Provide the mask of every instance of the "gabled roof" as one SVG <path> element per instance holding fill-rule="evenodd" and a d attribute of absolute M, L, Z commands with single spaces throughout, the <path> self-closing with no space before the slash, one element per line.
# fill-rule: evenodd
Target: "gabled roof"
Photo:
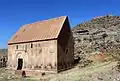
<path fill-rule="evenodd" d="M 36 22 L 31 24 L 23 25 L 19 30 L 8 43 L 9 44 L 20 43 L 24 42 L 37 41 L 42 40 L 53 39 L 58 38 L 58 36 L 66 19 L 68 17 L 66 16 L 61 16 L 63 17 L 59 17 L 47 20 L 39 21 L 41 22 Z"/>

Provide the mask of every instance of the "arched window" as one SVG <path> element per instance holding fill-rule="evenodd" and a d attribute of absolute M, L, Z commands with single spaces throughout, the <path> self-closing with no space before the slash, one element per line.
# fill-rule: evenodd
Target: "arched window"
<path fill-rule="evenodd" d="M 33 48 L 33 44 L 31 42 L 31 48 Z"/>
<path fill-rule="evenodd" d="M 69 50 L 68 47 L 65 51 L 66 55 L 67 54 Z"/>
<path fill-rule="evenodd" d="M 18 45 L 16 45 L 16 49 L 18 49 Z"/>

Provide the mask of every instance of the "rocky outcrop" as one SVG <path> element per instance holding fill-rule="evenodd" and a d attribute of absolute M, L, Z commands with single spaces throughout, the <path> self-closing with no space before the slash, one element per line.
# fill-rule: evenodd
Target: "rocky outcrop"
<path fill-rule="evenodd" d="M 91 56 L 93 54 L 106 53 L 106 51 L 110 51 L 108 50 L 114 47 L 114 49 L 116 45 L 119 46 L 120 40 L 120 16 L 116 16 L 106 15 L 107 16 L 102 16 L 94 18 L 92 20 L 79 24 L 72 29 L 73 33 L 74 41 L 74 47 L 75 51 L 74 49 L 75 58 L 76 58 L 80 57 L 81 59 L 85 58 L 89 58 L 89 56 Z"/>

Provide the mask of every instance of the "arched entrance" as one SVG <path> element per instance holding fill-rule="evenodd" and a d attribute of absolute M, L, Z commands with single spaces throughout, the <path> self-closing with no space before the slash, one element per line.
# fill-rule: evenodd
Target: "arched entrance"
<path fill-rule="evenodd" d="M 21 52 L 20 51 L 17 55 L 17 70 L 22 70 L 23 64 L 23 56 Z"/>
<path fill-rule="evenodd" d="M 22 58 L 18 58 L 18 61 L 17 70 L 22 70 L 23 63 L 23 59 Z"/>

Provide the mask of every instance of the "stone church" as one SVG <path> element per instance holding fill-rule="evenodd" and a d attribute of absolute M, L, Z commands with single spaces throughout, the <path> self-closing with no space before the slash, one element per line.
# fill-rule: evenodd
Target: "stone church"
<path fill-rule="evenodd" d="M 74 59 L 73 58 L 74 45 L 73 40 L 72 34 L 68 18 L 67 16 L 61 16 L 63 17 L 59 17 L 41 21 L 29 24 L 23 25 L 16 34 L 12 37 L 8 43 L 8 57 L 7 68 L 10 69 L 15 70 L 34 71 L 48 72 L 53 73 L 57 73 L 64 70 L 69 69 L 73 66 Z"/>

